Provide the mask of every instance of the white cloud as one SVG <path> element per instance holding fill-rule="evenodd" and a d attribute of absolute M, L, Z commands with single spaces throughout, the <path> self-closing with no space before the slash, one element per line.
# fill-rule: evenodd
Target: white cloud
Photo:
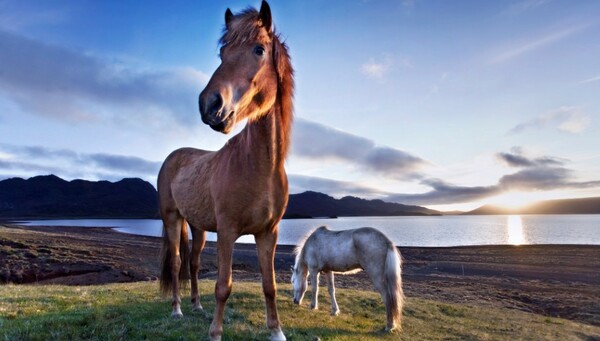
<path fill-rule="evenodd" d="M 600 81 L 600 74 L 599 76 L 593 77 L 580 81 L 580 83 L 590 83 Z"/>
<path fill-rule="evenodd" d="M 159 110 L 162 117 L 171 117 L 183 125 L 192 117 L 197 118 L 189 113 L 197 112 L 197 103 L 195 99 L 203 85 L 208 81 L 209 76 L 191 67 L 158 69 L 151 70 L 121 64 L 42 42 L 0 29 L 0 43 L 3 47 L 0 51 L 0 96 L 18 105 L 24 112 L 72 122 L 93 122 L 109 118 L 122 120 L 137 115 L 120 115 L 124 112 L 142 113 Z"/>
<path fill-rule="evenodd" d="M 380 81 L 384 80 L 389 72 L 391 71 L 394 66 L 398 66 L 405 69 L 412 68 L 414 67 L 410 59 L 406 57 L 394 57 L 389 54 L 384 54 L 380 59 L 376 59 L 372 57 L 366 62 L 362 64 L 360 69 L 361 73 L 369 78 L 374 79 Z"/>
<path fill-rule="evenodd" d="M 371 58 L 361 66 L 361 73 L 369 78 L 381 81 L 385 78 L 389 71 L 392 69 L 393 65 L 398 65 L 404 68 L 412 68 L 413 66 L 409 58 L 405 57 L 398 58 L 394 58 L 388 54 L 384 54 L 382 58 L 376 60 L 375 58 Z"/>
<path fill-rule="evenodd" d="M 558 126 L 559 130 L 567 132 L 574 134 L 577 134 L 582 132 L 590 125 L 591 121 L 590 117 L 578 111 L 576 111 L 568 114 L 565 120 Z"/>
<path fill-rule="evenodd" d="M 384 76 L 384 72 L 386 72 L 389 68 L 389 64 L 375 62 L 374 58 L 370 58 L 370 60 L 361 66 L 361 72 L 368 77 L 373 79 L 382 80 Z"/>
<path fill-rule="evenodd" d="M 315 160 L 332 160 L 345 163 L 351 166 L 355 166 L 364 171 L 394 179 L 418 178 L 422 167 L 428 164 L 425 160 L 398 149 L 382 146 L 377 146 L 374 141 L 314 122 L 298 119 L 294 122 L 294 129 L 292 147 L 292 155 Z"/>
<path fill-rule="evenodd" d="M 584 131 L 591 124 L 591 119 L 587 114 L 583 112 L 582 108 L 574 106 L 564 106 L 541 115 L 528 121 L 518 124 L 509 130 L 508 134 L 514 134 L 523 132 L 525 130 L 534 128 L 537 129 L 543 128 L 549 126 L 553 126 L 562 131 L 573 134 L 578 134 Z"/>
<path fill-rule="evenodd" d="M 514 173 L 502 175 L 495 184 L 480 186 L 466 186 L 450 183 L 440 179 L 432 178 L 426 178 L 420 181 L 431 188 L 429 192 L 414 194 L 387 194 L 383 200 L 389 200 L 407 204 L 430 205 L 438 205 L 464 203 L 483 200 L 500 194 L 514 192 L 525 192 L 548 191 L 559 189 L 575 189 L 600 188 L 600 180 L 584 181 L 578 181 L 575 177 L 572 170 L 565 167 L 566 159 L 550 156 L 532 158 L 522 154 L 518 147 L 507 153 L 497 153 L 496 157 L 514 168 L 519 169 Z"/>
<path fill-rule="evenodd" d="M 562 40 L 588 27 L 588 24 L 582 24 L 571 27 L 550 33 L 540 37 L 507 46 L 496 51 L 492 57 L 488 59 L 488 64 L 500 64 L 519 57 L 526 54 L 530 53 Z"/>
<path fill-rule="evenodd" d="M 364 198 L 370 198 L 382 196 L 385 192 L 353 182 L 335 180 L 327 178 L 294 174 L 289 174 L 290 188 L 290 193 L 300 193 L 306 191 L 315 191 L 324 193 L 336 197 L 341 197 L 349 195 L 358 196 Z"/>
<path fill-rule="evenodd" d="M 67 179 L 83 178 L 92 179 L 119 179 L 127 177 L 141 177 L 153 183 L 162 162 L 149 160 L 135 156 L 100 153 L 82 153 L 69 149 L 56 149 L 43 146 L 19 146 L 0 143 L 0 178 L 9 176 L 14 173 L 32 176 L 43 174 L 54 174 Z"/>
<path fill-rule="evenodd" d="M 535 9 L 547 4 L 551 2 L 551 0 L 525 0 L 523 1 L 517 2 L 513 4 L 508 8 L 507 13 L 511 15 L 518 15 Z"/>

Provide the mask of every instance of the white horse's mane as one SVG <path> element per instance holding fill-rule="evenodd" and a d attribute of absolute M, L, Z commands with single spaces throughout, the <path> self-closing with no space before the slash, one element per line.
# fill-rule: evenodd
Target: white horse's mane
<path fill-rule="evenodd" d="M 296 246 L 294 249 L 293 254 L 296 256 L 295 259 L 294 267 L 298 264 L 302 257 L 302 252 L 304 248 L 305 244 L 310 236 L 317 230 L 321 228 L 326 228 L 328 227 L 324 225 L 319 227 L 318 227 L 311 230 L 304 235 L 300 241 Z"/>

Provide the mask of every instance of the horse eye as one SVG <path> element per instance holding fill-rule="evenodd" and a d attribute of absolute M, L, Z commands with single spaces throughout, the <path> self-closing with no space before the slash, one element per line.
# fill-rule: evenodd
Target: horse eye
<path fill-rule="evenodd" d="M 265 52 L 265 51 L 264 47 L 260 46 L 256 46 L 254 49 L 254 53 L 259 56 L 263 56 Z"/>

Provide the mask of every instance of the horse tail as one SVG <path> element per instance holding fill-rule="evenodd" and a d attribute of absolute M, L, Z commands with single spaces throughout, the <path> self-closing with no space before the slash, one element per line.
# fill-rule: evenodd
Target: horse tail
<path fill-rule="evenodd" d="M 180 285 L 184 287 L 190 277 L 190 257 L 189 242 L 188 225 L 186 221 L 182 219 L 181 226 L 181 231 L 179 241 L 171 241 L 166 230 L 166 227 L 163 223 L 163 242 L 161 250 L 161 266 L 160 289 L 163 294 L 168 294 L 173 289 L 172 266 L 172 257 L 170 245 L 175 243 L 179 243 L 179 256 L 181 261 L 180 265 L 179 276 Z"/>
<path fill-rule="evenodd" d="M 392 243 L 388 248 L 385 264 L 385 273 L 384 277 L 386 301 L 388 320 L 392 320 L 394 323 L 394 327 L 401 328 L 402 311 L 404 300 L 404 296 L 402 287 L 401 270 L 401 257 L 399 252 L 395 246 Z"/>
<path fill-rule="evenodd" d="M 189 237 L 189 232 L 188 225 L 187 221 L 183 220 L 182 222 L 180 242 L 180 253 L 181 265 L 179 275 L 179 280 L 184 288 L 187 282 L 190 278 L 190 260 Z"/>

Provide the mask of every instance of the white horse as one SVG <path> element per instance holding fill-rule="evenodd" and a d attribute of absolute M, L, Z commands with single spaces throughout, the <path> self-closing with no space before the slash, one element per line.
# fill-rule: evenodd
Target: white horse
<path fill-rule="evenodd" d="M 294 304 L 300 304 L 307 289 L 307 277 L 310 272 L 313 295 L 310 309 L 318 309 L 318 285 L 319 273 L 323 272 L 328 278 L 328 289 L 331 299 L 331 315 L 339 315 L 339 308 L 335 298 L 334 273 L 356 273 L 362 269 L 366 271 L 383 300 L 386 307 L 387 322 L 386 331 L 390 331 L 401 327 L 402 309 L 404 298 L 401 279 L 401 258 L 397 249 L 389 239 L 381 232 L 373 228 L 367 227 L 352 230 L 332 231 L 325 226 L 321 226 L 309 234 L 307 238 L 297 246 L 295 264 L 292 270 L 292 282 L 294 290 Z"/>

